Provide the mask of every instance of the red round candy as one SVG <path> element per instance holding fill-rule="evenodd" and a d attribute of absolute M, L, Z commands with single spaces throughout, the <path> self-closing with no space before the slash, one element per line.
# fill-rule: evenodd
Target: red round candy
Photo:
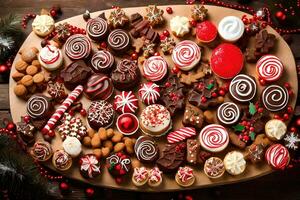
<path fill-rule="evenodd" d="M 232 44 L 228 43 L 225 43 L 221 44 L 213 50 L 211 57 L 211 68 L 214 73 L 218 76 L 223 79 L 230 79 L 237 75 L 242 69 L 243 67 L 244 60 L 243 55 L 240 49 L 236 46 Z"/>
<path fill-rule="evenodd" d="M 139 122 L 137 117 L 131 113 L 122 113 L 117 119 L 116 125 L 119 132 L 120 132 L 124 135 L 130 135 L 135 134 L 139 127 Z"/>
<path fill-rule="evenodd" d="M 211 22 L 209 21 L 204 21 L 204 22 L 197 24 L 196 31 L 196 35 L 198 39 L 202 42 L 207 43 L 212 41 L 217 37 L 217 33 L 218 33 L 216 26 Z"/>

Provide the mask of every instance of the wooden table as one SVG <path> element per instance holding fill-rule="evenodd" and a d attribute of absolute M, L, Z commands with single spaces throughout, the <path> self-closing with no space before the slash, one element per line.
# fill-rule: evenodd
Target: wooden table
<path fill-rule="evenodd" d="M 300 199 L 300 194 L 298 190 L 300 183 L 300 169 L 294 168 L 296 169 L 287 170 L 283 172 L 276 172 L 258 179 L 245 182 L 205 189 L 188 191 L 182 193 L 183 195 L 187 194 L 191 195 L 196 199 Z M 59 4 L 61 5 L 63 12 L 63 16 L 58 20 L 60 20 L 84 13 L 86 9 L 92 12 L 98 10 L 110 8 L 112 5 L 125 7 L 140 6 L 151 4 L 184 4 L 185 0 L 166 0 L 163 2 L 159 0 L 149 0 L 145 1 L 137 0 L 109 0 L 111 1 L 103 0 L 52 0 L 0 0 L 0 18 L 10 12 L 21 16 L 29 12 L 38 13 L 41 8 L 51 8 L 52 5 Z M 95 188 L 96 191 L 101 199 L 151 199 L 159 197 L 161 199 L 176 199 L 179 193 L 167 193 L 153 194 L 106 190 Z M 8 82 L 2 76 L 0 79 L 0 123 L 4 119 L 10 119 L 8 92 Z M 72 192 L 61 197 L 61 199 L 85 199 L 84 188 L 89 186 L 76 182 L 71 182 L 71 188 Z M 291 36 L 293 41 L 290 45 L 293 51 L 297 63 L 300 63 L 300 39 L 299 35 L 295 34 Z M 258 8 L 264 4 L 259 1 L 252 1 L 249 5 Z M 28 27 L 27 34 L 31 31 Z"/>

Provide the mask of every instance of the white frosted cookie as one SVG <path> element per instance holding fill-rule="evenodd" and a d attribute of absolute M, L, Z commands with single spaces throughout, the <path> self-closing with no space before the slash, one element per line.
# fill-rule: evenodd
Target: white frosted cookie
<path fill-rule="evenodd" d="M 218 32 L 221 37 L 222 38 L 227 41 L 230 42 L 234 42 L 240 39 L 242 36 L 244 32 L 245 27 L 243 22 L 240 18 L 233 16 L 228 16 L 226 17 L 225 17 L 219 22 L 218 27 Z"/>
<path fill-rule="evenodd" d="M 41 37 L 44 37 L 51 33 L 54 30 L 55 26 L 55 22 L 53 18 L 51 16 L 47 15 L 37 15 L 33 21 L 32 24 L 32 28 L 35 34 L 36 34 Z"/>
<path fill-rule="evenodd" d="M 63 142 L 63 144 L 62 145 L 65 151 L 66 152 L 72 157 L 76 157 L 80 154 L 82 150 L 81 143 L 76 137 L 67 137 Z"/>
<path fill-rule="evenodd" d="M 243 173 L 246 167 L 246 162 L 242 153 L 237 151 L 232 151 L 228 153 L 227 153 L 224 159 L 224 165 L 227 172 L 232 175 L 238 175 Z"/>
<path fill-rule="evenodd" d="M 284 136 L 287 130 L 287 126 L 286 125 L 283 121 L 276 119 L 271 119 L 273 120 L 269 120 L 265 125 L 265 132 L 268 137 L 273 140 L 281 140 Z"/>
<path fill-rule="evenodd" d="M 40 52 L 39 51 L 38 59 L 41 64 L 46 70 L 51 71 L 57 70 L 58 68 L 62 66 L 63 62 L 63 57 L 62 53 L 60 49 L 52 45 L 47 45 L 43 48 L 42 48 Z"/>
<path fill-rule="evenodd" d="M 177 37 L 182 37 L 188 33 L 190 32 L 190 23 L 188 18 L 183 16 L 174 16 L 170 21 L 170 28 L 173 34 Z"/>

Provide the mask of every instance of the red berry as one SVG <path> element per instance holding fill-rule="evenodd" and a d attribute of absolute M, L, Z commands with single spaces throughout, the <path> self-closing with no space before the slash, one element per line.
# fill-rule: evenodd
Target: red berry
<path fill-rule="evenodd" d="M 296 132 L 296 128 L 295 127 L 291 127 L 290 130 L 292 132 Z"/>
<path fill-rule="evenodd" d="M 219 95 L 224 96 L 225 96 L 225 91 L 222 89 L 219 90 Z"/>
<path fill-rule="evenodd" d="M 196 20 L 192 19 L 190 22 L 190 24 L 192 27 L 196 27 L 197 23 Z"/>
<path fill-rule="evenodd" d="M 284 87 L 288 89 L 290 89 L 290 85 L 287 81 L 285 84 L 284 82 Z"/>
<path fill-rule="evenodd" d="M 122 178 L 121 177 L 117 177 L 116 179 L 115 177 L 115 181 L 117 184 L 121 184 L 122 182 Z"/>
<path fill-rule="evenodd" d="M 264 79 L 260 79 L 259 82 L 263 87 L 266 83 Z"/>
<path fill-rule="evenodd" d="M 7 129 L 10 131 L 14 131 L 16 127 L 14 123 L 13 122 L 9 122 L 6 126 L 6 130 Z"/>
<path fill-rule="evenodd" d="M 50 14 L 52 17 L 55 17 L 57 14 L 55 10 L 53 9 L 51 9 Z"/>
<path fill-rule="evenodd" d="M 249 140 L 249 136 L 248 135 L 244 135 L 243 138 L 246 142 L 247 141 Z"/>
<path fill-rule="evenodd" d="M 259 109 L 258 107 L 258 112 L 261 113 L 262 113 L 264 109 L 260 107 Z"/>
<path fill-rule="evenodd" d="M 249 131 L 250 129 L 250 131 L 254 131 L 254 127 L 250 127 Z"/>
<path fill-rule="evenodd" d="M 166 37 L 163 33 L 162 35 L 161 33 L 160 38 L 161 41 L 166 39 Z"/>
<path fill-rule="evenodd" d="M 286 19 L 286 15 L 281 11 L 278 11 L 278 13 L 277 11 L 275 15 L 277 19 L 284 21 Z"/>
<path fill-rule="evenodd" d="M 215 98 L 219 95 L 215 92 L 214 92 L 210 95 L 214 98 Z"/>
<path fill-rule="evenodd" d="M 246 26 L 249 22 L 248 18 L 244 17 L 245 18 L 242 18 L 243 23 L 244 23 Z"/>
<path fill-rule="evenodd" d="M 94 189 L 92 188 L 87 188 L 85 192 L 87 193 L 85 194 L 89 197 L 92 197 L 94 194 Z"/>
<path fill-rule="evenodd" d="M 286 112 L 283 116 L 284 121 L 285 120 L 288 120 L 289 118 L 289 116 Z"/>
<path fill-rule="evenodd" d="M 61 190 L 65 191 L 69 189 L 69 185 L 65 182 L 61 182 L 59 186 L 60 190 Z"/>
<path fill-rule="evenodd" d="M 160 56 L 160 53 L 159 52 L 155 52 L 154 55 L 155 56 Z"/>
<path fill-rule="evenodd" d="M 169 31 L 168 30 L 164 30 L 163 33 L 164 36 L 169 37 L 170 35 Z"/>
<path fill-rule="evenodd" d="M 125 175 L 126 173 L 127 172 L 123 169 L 122 168 L 119 172 L 120 175 Z"/>
<path fill-rule="evenodd" d="M 292 90 L 289 90 L 288 92 L 289 96 L 293 96 L 293 94 L 294 94 Z"/>
<path fill-rule="evenodd" d="M 100 46 L 102 47 L 100 48 L 105 48 L 103 49 L 107 48 L 107 46 L 106 42 L 101 42 Z"/>
<path fill-rule="evenodd" d="M 179 68 L 175 66 L 175 67 L 172 68 L 172 73 L 176 74 L 181 70 Z"/>
<path fill-rule="evenodd" d="M 53 130 L 49 130 L 48 135 L 48 136 L 53 137 L 55 136 L 55 131 Z"/>
<path fill-rule="evenodd" d="M 118 164 L 116 165 L 115 166 L 115 170 L 120 171 L 121 170 L 121 166 L 122 165 Z"/>
<path fill-rule="evenodd" d="M 80 110 L 80 115 L 84 117 L 87 115 L 87 112 L 84 108 Z"/>
<path fill-rule="evenodd" d="M 291 114 L 292 112 L 293 114 L 293 109 L 290 105 L 289 107 L 288 105 L 287 112 Z"/>
<path fill-rule="evenodd" d="M 74 112 L 75 111 L 71 110 L 67 113 L 69 113 L 69 115 L 74 116 Z"/>
<path fill-rule="evenodd" d="M 119 151 L 116 155 L 119 157 L 121 157 L 123 154 L 120 152 Z"/>
<path fill-rule="evenodd" d="M 280 116 L 276 114 L 274 115 L 274 119 L 280 119 Z"/>
<path fill-rule="evenodd" d="M 137 60 L 138 58 L 138 54 L 135 52 L 131 54 L 131 59 L 133 60 Z"/>
<path fill-rule="evenodd" d="M 172 14 L 173 12 L 172 8 L 171 7 L 167 7 L 166 10 L 168 14 Z"/>
<path fill-rule="evenodd" d="M 201 102 L 203 103 L 207 102 L 207 98 L 203 96 L 201 98 Z"/>
<path fill-rule="evenodd" d="M 261 23 L 261 28 L 266 28 L 267 27 L 267 23 L 266 22 L 262 22 L 264 23 Z"/>
<path fill-rule="evenodd" d="M 165 87 L 170 87 L 171 85 L 171 83 L 170 82 L 166 82 L 165 85 Z"/>
<path fill-rule="evenodd" d="M 30 116 L 29 117 L 28 115 L 24 117 L 24 121 L 25 123 L 29 123 L 31 119 Z"/>
<path fill-rule="evenodd" d="M 299 128 L 300 126 L 300 116 L 296 121 L 296 124 Z"/>

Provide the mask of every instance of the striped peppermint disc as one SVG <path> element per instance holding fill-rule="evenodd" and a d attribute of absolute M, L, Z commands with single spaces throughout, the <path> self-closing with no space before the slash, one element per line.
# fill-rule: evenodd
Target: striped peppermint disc
<path fill-rule="evenodd" d="M 195 128 L 189 127 L 185 127 L 181 128 L 175 131 L 168 134 L 167 139 L 169 143 L 175 143 L 179 142 L 196 135 L 196 131 Z"/>
<path fill-rule="evenodd" d="M 279 58 L 273 55 L 263 55 L 258 61 L 256 65 L 258 76 L 262 79 L 266 81 L 271 82 L 278 80 L 282 75 L 284 70 L 283 65 Z"/>

